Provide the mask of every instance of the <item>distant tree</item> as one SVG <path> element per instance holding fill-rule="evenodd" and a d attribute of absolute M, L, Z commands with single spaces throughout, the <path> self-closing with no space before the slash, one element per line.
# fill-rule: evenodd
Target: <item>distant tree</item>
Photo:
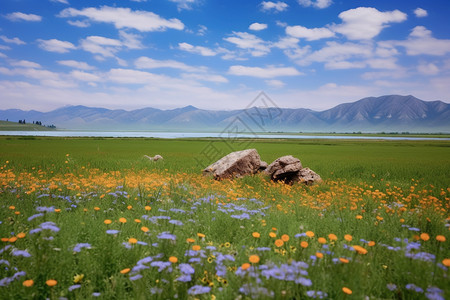
<path fill-rule="evenodd" d="M 22 120 L 19 120 L 18 123 L 21 124 L 22 124 Z"/>

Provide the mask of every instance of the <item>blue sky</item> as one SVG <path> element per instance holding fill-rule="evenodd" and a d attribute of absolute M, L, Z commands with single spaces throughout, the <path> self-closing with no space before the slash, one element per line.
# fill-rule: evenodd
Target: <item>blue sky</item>
<path fill-rule="evenodd" d="M 405 1 L 379 0 L 277 0 L 273 1 L 167 0 L 122 0 L 118 1 L 74 0 L 2 0 L 0 7 L 0 109 L 17 108 L 27 110 L 49 111 L 67 105 L 81 105 L 130 110 L 145 107 L 168 109 L 190 105 L 206 109 L 243 109 L 263 90 L 279 107 L 304 108 L 323 110 L 344 102 L 352 102 L 365 97 L 391 94 L 412 95 L 424 100 L 439 100 L 450 102 L 450 4 L 447 0 L 411 0 Z"/>

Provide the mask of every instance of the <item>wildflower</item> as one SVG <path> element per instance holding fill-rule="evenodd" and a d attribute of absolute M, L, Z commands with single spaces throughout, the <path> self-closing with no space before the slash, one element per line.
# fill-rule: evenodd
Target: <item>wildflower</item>
<path fill-rule="evenodd" d="M 446 240 L 445 236 L 441 235 L 437 235 L 436 238 L 437 241 L 441 242 L 445 242 Z"/>
<path fill-rule="evenodd" d="M 371 247 L 375 246 L 376 243 L 373 241 L 369 241 L 368 244 L 369 247 Z"/>
<path fill-rule="evenodd" d="M 309 242 L 303 241 L 300 243 L 300 246 L 303 248 L 307 248 L 309 244 L 307 243 Z"/>
<path fill-rule="evenodd" d="M 169 223 L 177 226 L 182 226 L 184 225 L 183 222 L 182 222 L 178 220 L 170 220 Z"/>
<path fill-rule="evenodd" d="M 131 204 L 130 206 L 129 204 L 127 207 L 128 210 L 131 210 L 132 208 Z"/>
<path fill-rule="evenodd" d="M 307 236 L 311 238 L 315 236 L 314 232 L 310 231 L 307 231 L 306 233 L 306 237 Z"/>
<path fill-rule="evenodd" d="M 260 238 L 260 233 L 256 232 L 253 232 L 252 235 L 254 238 Z"/>
<path fill-rule="evenodd" d="M 408 290 L 411 290 L 416 292 L 419 293 L 423 293 L 423 289 L 420 287 L 414 284 L 410 283 L 411 284 L 408 284 L 404 287 Z"/>
<path fill-rule="evenodd" d="M 201 233 L 197 233 L 197 236 L 202 239 L 203 238 L 205 238 L 205 234 Z"/>
<path fill-rule="evenodd" d="M 256 263 L 255 264 L 259 262 L 260 261 L 260 257 L 257 255 L 252 255 L 249 257 L 249 261 L 252 263 Z"/>
<path fill-rule="evenodd" d="M 387 284 L 387 289 L 389 289 L 391 291 L 395 291 L 397 288 L 398 287 L 394 284 L 392 283 L 388 283 L 390 284 Z"/>
<path fill-rule="evenodd" d="M 15 206 L 12 205 L 10 206 L 9 207 L 10 210 L 15 210 Z"/>
<path fill-rule="evenodd" d="M 56 285 L 57 285 L 57 281 L 53 279 L 50 279 L 46 281 L 46 285 L 50 287 L 52 287 Z"/>
<path fill-rule="evenodd" d="M 422 233 L 421 232 L 420 237 L 423 241 L 427 241 L 431 238 L 430 237 L 427 233 Z"/>
<path fill-rule="evenodd" d="M 318 240 L 319 243 L 322 244 L 326 244 L 327 242 L 325 238 L 321 237 L 319 237 Z"/>
<path fill-rule="evenodd" d="M 275 246 L 278 247 L 282 247 L 284 243 L 283 240 L 279 239 L 278 238 L 275 242 Z"/>
<path fill-rule="evenodd" d="M 151 209 L 151 207 L 149 206 L 145 206 L 145 210 L 147 211 L 150 211 Z"/>
<path fill-rule="evenodd" d="M 354 250 L 358 252 L 360 254 L 367 254 L 368 251 L 364 248 L 358 245 L 354 245 L 352 246 Z"/>
<path fill-rule="evenodd" d="M 8 242 L 12 243 L 16 242 L 18 238 L 16 237 L 12 237 L 8 239 Z"/>
<path fill-rule="evenodd" d="M 195 273 L 195 269 L 190 265 L 185 263 L 181 263 L 179 266 L 179 269 L 182 274 L 187 275 L 191 275 Z"/>
<path fill-rule="evenodd" d="M 45 223 L 40 224 L 40 228 L 42 228 L 44 230 L 50 230 L 56 232 L 57 232 L 61 229 L 57 227 L 56 224 L 50 221 L 47 222 L 43 222 Z"/>
<path fill-rule="evenodd" d="M 249 263 L 246 263 L 242 264 L 241 268 L 242 270 L 246 270 L 250 268 L 251 265 Z"/>
<path fill-rule="evenodd" d="M 121 231 L 117 230 L 106 230 L 106 233 L 112 235 L 117 234 Z"/>
<path fill-rule="evenodd" d="M 108 219 L 105 219 L 104 222 L 104 224 L 108 225 L 112 223 L 112 220 Z"/>
<path fill-rule="evenodd" d="M 339 261 L 346 264 L 349 263 L 349 260 L 345 258 L 341 258 L 343 257 L 339 258 Z"/>
<path fill-rule="evenodd" d="M 29 253 L 25 250 L 16 250 L 18 249 L 14 250 L 10 253 L 14 256 L 30 257 L 31 257 L 31 254 Z"/>
<path fill-rule="evenodd" d="M 120 219 L 119 217 L 119 222 L 122 223 L 126 223 L 127 222 L 126 218 L 122 217 Z"/>
<path fill-rule="evenodd" d="M 159 239 L 166 239 L 175 241 L 176 240 L 176 236 L 168 232 L 164 232 L 160 233 L 157 237 Z"/>
<path fill-rule="evenodd" d="M 174 264 L 178 262 L 178 258 L 174 256 L 170 256 L 168 260 L 172 263 L 174 263 Z"/>
<path fill-rule="evenodd" d="M 231 246 L 230 242 L 225 242 L 224 245 L 224 247 L 229 248 Z"/>
<path fill-rule="evenodd" d="M 315 256 L 318 258 L 323 258 L 323 253 L 317 252 L 316 252 Z"/>
<path fill-rule="evenodd" d="M 290 238 L 289 235 L 285 234 L 284 233 L 281 237 L 281 240 L 284 242 L 288 242 Z"/>
<path fill-rule="evenodd" d="M 126 268 L 124 269 L 123 269 L 119 272 L 122 274 L 128 274 L 126 273 L 130 272 L 131 269 L 130 268 Z"/>
<path fill-rule="evenodd" d="M 328 294 L 324 292 L 320 291 L 310 290 L 309 289 L 306 293 L 307 296 L 311 298 L 326 299 L 328 296 Z"/>
<path fill-rule="evenodd" d="M 357 214 L 356 219 L 360 220 L 364 218 L 363 217 L 362 215 L 358 215 Z"/>
<path fill-rule="evenodd" d="M 93 297 L 97 297 L 101 296 L 101 293 L 97 292 L 93 292 L 92 295 Z"/>
<path fill-rule="evenodd" d="M 269 235 L 271 238 L 275 238 L 276 237 L 276 233 L 272 232 L 270 232 Z"/>
<path fill-rule="evenodd" d="M 332 233 L 328 235 L 328 237 L 330 240 L 331 241 L 336 241 L 338 239 L 336 235 Z"/>
<path fill-rule="evenodd" d="M 56 209 L 56 207 L 54 211 L 57 213 L 60 213 L 61 211 L 61 209 Z"/>
<path fill-rule="evenodd" d="M 39 214 L 35 214 L 29 217 L 27 220 L 30 221 L 36 218 L 44 216 L 44 214 L 42 213 L 37 213 Z"/>
<path fill-rule="evenodd" d="M 191 295 L 196 295 L 208 293 L 211 291 L 211 287 L 207 287 L 199 285 L 195 285 L 190 288 L 189 287 L 188 294 Z"/>
<path fill-rule="evenodd" d="M 194 243 L 195 241 L 195 240 L 191 238 L 187 238 L 186 241 L 188 243 Z"/>
<path fill-rule="evenodd" d="M 343 287 L 342 290 L 345 294 L 351 295 L 352 294 L 352 290 L 346 287 Z"/>
<path fill-rule="evenodd" d="M 69 293 L 70 292 L 76 289 L 81 288 L 81 285 L 80 284 L 76 284 L 71 286 L 68 288 Z"/>
<path fill-rule="evenodd" d="M 201 248 L 201 246 L 197 245 L 193 245 L 192 248 L 192 250 L 197 251 L 199 251 Z"/>
<path fill-rule="evenodd" d="M 32 279 L 28 279 L 30 280 L 26 280 L 21 284 L 26 287 L 30 287 L 33 286 L 34 282 Z"/>
<path fill-rule="evenodd" d="M 129 279 L 132 281 L 135 281 L 141 279 L 143 276 L 141 274 L 137 274 L 133 276 L 132 275 Z"/>
<path fill-rule="evenodd" d="M 79 243 L 75 245 L 73 249 L 74 252 L 80 252 L 82 248 L 86 248 L 90 249 L 91 247 L 92 246 L 88 243 Z"/>
<path fill-rule="evenodd" d="M 100 209 L 100 207 L 94 207 L 95 212 L 96 211 L 99 211 Z"/>
<path fill-rule="evenodd" d="M 129 238 L 128 243 L 131 244 L 135 244 L 139 241 L 135 238 Z"/>
<path fill-rule="evenodd" d="M 149 231 L 149 228 L 144 226 L 140 228 L 142 229 L 141 230 L 146 233 L 147 232 Z"/>
<path fill-rule="evenodd" d="M 345 236 L 344 234 L 344 238 L 345 240 L 350 242 L 350 240 L 351 242 L 353 238 L 350 234 L 346 234 Z"/>
<path fill-rule="evenodd" d="M 447 258 L 442 260 L 442 264 L 447 267 L 450 267 L 450 258 Z"/>
<path fill-rule="evenodd" d="M 84 276 L 84 274 L 76 274 L 73 279 L 73 281 L 75 284 L 79 283 L 83 280 Z"/>

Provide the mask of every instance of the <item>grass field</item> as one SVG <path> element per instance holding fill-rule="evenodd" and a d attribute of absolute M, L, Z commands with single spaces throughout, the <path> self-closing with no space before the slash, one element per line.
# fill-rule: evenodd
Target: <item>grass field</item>
<path fill-rule="evenodd" d="M 0 137 L 0 299 L 87 299 L 91 298 L 114 299 L 310 299 L 441 299 L 450 298 L 449 278 L 450 256 L 450 141 L 434 141 L 240 140 L 233 143 L 207 139 L 188 140 Z M 216 181 L 201 175 L 201 170 L 221 155 L 244 148 L 256 148 L 262 159 L 269 163 L 279 156 L 291 154 L 322 176 L 324 183 L 311 187 L 270 182 L 263 174 L 232 180 Z M 144 155 L 162 154 L 164 161 L 149 162 Z"/>
<path fill-rule="evenodd" d="M 54 130 L 56 129 L 52 128 L 46 126 L 38 125 L 31 123 L 21 124 L 16 122 L 6 121 L 1 121 L 0 119 L 0 131 L 45 131 Z"/>

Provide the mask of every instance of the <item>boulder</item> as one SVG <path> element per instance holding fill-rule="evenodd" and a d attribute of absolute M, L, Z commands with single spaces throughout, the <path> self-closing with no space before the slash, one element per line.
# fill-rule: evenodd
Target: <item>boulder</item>
<path fill-rule="evenodd" d="M 313 185 L 313 184 L 322 182 L 322 180 L 320 176 L 312 170 L 308 168 L 304 168 L 300 170 L 299 175 L 299 181 L 304 183 L 307 185 Z"/>
<path fill-rule="evenodd" d="M 151 161 L 154 161 L 163 160 L 163 157 L 160 155 L 158 154 L 153 157 L 146 155 L 143 156 Z"/>
<path fill-rule="evenodd" d="M 260 164 L 260 166 L 258 171 L 265 171 L 263 170 L 267 169 L 268 165 L 268 163 L 264 161 L 261 161 Z"/>
<path fill-rule="evenodd" d="M 219 180 L 221 179 L 239 177 L 247 175 L 254 174 L 259 170 L 261 163 L 260 157 L 256 149 L 248 149 L 246 150 L 238 151 L 230 153 L 214 163 L 209 166 L 203 170 L 203 175 L 212 175 L 215 179 Z"/>
<path fill-rule="evenodd" d="M 266 168 L 264 172 L 270 176 L 272 180 L 277 181 L 283 181 L 289 184 L 293 183 L 293 182 L 297 181 L 298 173 L 302 169 L 302 165 L 299 159 L 294 157 L 291 155 L 287 155 L 277 159 L 273 162 Z"/>

